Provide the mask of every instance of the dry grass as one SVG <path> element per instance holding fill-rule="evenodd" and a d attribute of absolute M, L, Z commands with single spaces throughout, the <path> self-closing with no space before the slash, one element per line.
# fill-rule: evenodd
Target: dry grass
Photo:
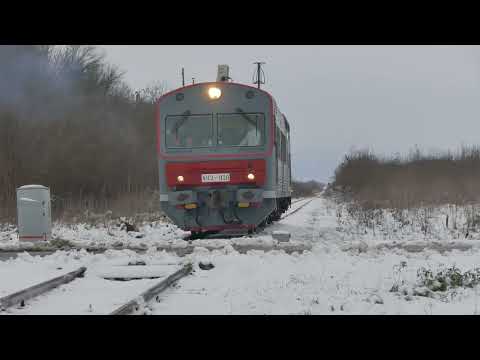
<path fill-rule="evenodd" d="M 412 152 L 407 157 L 381 158 L 367 150 L 348 154 L 336 170 L 332 188 L 339 190 L 365 207 L 378 208 L 409 208 L 423 206 L 438 206 L 444 204 L 453 204 L 462 205 L 474 203 L 478 203 L 480 199 L 480 147 L 463 147 L 456 153 L 447 153 L 424 154 L 417 150 Z"/>
<path fill-rule="evenodd" d="M 322 191 L 324 187 L 324 184 L 317 182 L 312 180 L 312 181 L 305 182 L 297 181 L 292 181 L 292 186 L 293 192 L 292 197 L 296 198 L 301 197 L 306 197 L 314 195 L 314 194 Z"/>

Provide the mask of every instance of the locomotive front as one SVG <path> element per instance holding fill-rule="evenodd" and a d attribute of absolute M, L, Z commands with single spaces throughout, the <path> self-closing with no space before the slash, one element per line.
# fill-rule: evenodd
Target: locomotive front
<path fill-rule="evenodd" d="M 250 231 L 262 223 L 275 208 L 275 195 L 274 162 L 272 158 L 274 142 L 274 103 L 272 97 L 265 91 L 249 86 L 227 82 L 198 83 L 181 88 L 164 95 L 159 100 L 157 106 L 157 127 L 160 182 L 160 194 L 161 207 L 174 223 L 183 229 L 195 233 L 205 232 Z"/>

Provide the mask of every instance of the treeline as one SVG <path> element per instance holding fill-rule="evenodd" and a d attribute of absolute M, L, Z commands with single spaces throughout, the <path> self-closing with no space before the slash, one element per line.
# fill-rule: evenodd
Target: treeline
<path fill-rule="evenodd" d="M 299 197 L 306 197 L 311 196 L 322 191 L 324 187 L 324 184 L 318 182 L 313 180 L 305 182 L 297 181 L 293 180 L 295 181 L 292 181 L 292 191 L 293 189 L 292 197 L 296 198 Z"/>
<path fill-rule="evenodd" d="M 363 151 L 353 152 L 345 156 L 344 161 L 337 167 L 331 188 L 341 192 L 366 207 L 407 208 L 422 206 L 433 206 L 445 204 L 453 204 L 462 205 L 472 203 L 477 203 L 480 199 L 480 147 L 463 147 L 455 152 L 433 153 L 423 153 L 417 149 L 411 152 L 405 157 L 396 156 L 381 158 L 369 151 Z"/>
<path fill-rule="evenodd" d="M 87 209 L 101 211 L 106 209 L 127 212 L 145 208 L 145 201 L 150 200 L 158 186 L 155 143 L 154 102 L 164 89 L 158 84 L 136 93 L 124 83 L 121 71 L 106 62 L 104 56 L 97 48 L 90 46 L 51 46 L 19 45 L 15 46 L 0 46 L 0 218 L 14 218 L 16 211 L 16 188 L 21 185 L 38 183 L 50 187 L 54 196 L 53 208 L 57 217 Z"/>

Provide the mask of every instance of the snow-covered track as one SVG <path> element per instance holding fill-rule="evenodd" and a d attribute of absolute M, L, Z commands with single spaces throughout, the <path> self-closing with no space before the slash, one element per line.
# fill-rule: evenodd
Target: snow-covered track
<path fill-rule="evenodd" d="M 261 234 L 264 229 L 272 225 L 272 223 L 265 225 L 257 228 L 253 233 L 243 232 L 227 234 L 222 233 L 208 234 L 209 233 L 201 234 L 189 235 L 183 238 L 186 241 L 190 241 L 202 239 L 227 239 L 241 237 L 246 235 Z M 300 210 L 309 203 L 317 197 L 307 198 L 298 199 L 291 203 L 291 208 L 278 220 L 281 220 L 295 213 Z"/>
<path fill-rule="evenodd" d="M 305 199 L 303 198 L 298 198 L 300 199 L 296 199 L 291 202 L 292 205 Z"/>
<path fill-rule="evenodd" d="M 314 197 L 307 200 L 299 206 L 297 207 L 293 210 L 288 212 L 283 216 L 282 216 L 280 220 L 282 220 L 294 214 L 302 209 L 309 204 L 318 197 Z M 303 198 L 302 200 L 304 200 Z"/>
<path fill-rule="evenodd" d="M 180 269 L 157 284 L 144 292 L 137 298 L 128 302 L 117 309 L 109 315 L 126 315 L 135 314 L 142 310 L 145 305 L 154 298 L 158 300 L 158 295 L 172 284 L 180 279 L 185 276 L 191 273 L 193 269 L 192 264 L 187 264 Z"/>
<path fill-rule="evenodd" d="M 86 267 L 81 267 L 81 268 L 66 274 L 33 286 L 2 298 L 0 298 L 0 309 L 3 310 L 19 304 L 24 304 L 25 301 L 29 300 L 45 293 L 61 285 L 66 284 L 70 282 L 79 277 L 83 276 L 86 270 Z"/>
<path fill-rule="evenodd" d="M 183 241 L 172 244 L 168 244 L 164 243 L 159 245 L 155 244 L 149 247 L 145 245 L 140 246 L 128 244 L 119 246 L 91 245 L 77 245 L 70 247 L 66 247 L 58 248 L 47 244 L 31 245 L 21 245 L 14 247 L 4 249 L 0 248 L 0 262 L 15 258 L 22 253 L 27 253 L 33 256 L 45 256 L 53 254 L 58 251 L 68 251 L 83 250 L 93 254 L 100 254 L 110 250 L 128 250 L 136 252 L 138 254 L 143 254 L 153 247 L 158 251 L 164 251 L 176 253 L 177 256 L 185 256 L 192 253 L 196 247 L 204 247 L 211 251 L 219 248 L 217 246 L 213 246 L 194 241 L 197 240 L 209 239 L 200 237 L 198 238 L 187 236 L 182 239 Z M 260 250 L 264 251 L 273 250 L 282 250 L 287 253 L 298 252 L 311 249 L 308 247 L 285 243 L 280 246 L 270 247 L 269 248 L 262 245 L 255 245 L 248 241 L 248 244 L 232 243 L 231 244 L 235 250 L 241 253 L 245 253 L 251 250 Z M 292 215 L 297 213 L 303 209 L 314 200 L 319 198 L 317 197 L 297 199 L 292 204 L 290 208 L 276 223 L 278 223 Z M 229 235 L 225 234 L 215 239 L 222 240 L 226 240 L 243 237 L 248 234 Z M 265 235 L 264 230 L 274 224 L 270 224 L 265 227 L 260 228 L 248 237 Z"/>

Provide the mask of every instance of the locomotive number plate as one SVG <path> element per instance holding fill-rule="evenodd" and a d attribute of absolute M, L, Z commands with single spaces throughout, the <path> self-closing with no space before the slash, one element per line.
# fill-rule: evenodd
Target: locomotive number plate
<path fill-rule="evenodd" d="M 222 174 L 202 174 L 202 183 L 221 182 L 230 182 L 230 174 L 228 173 L 224 173 Z"/>

